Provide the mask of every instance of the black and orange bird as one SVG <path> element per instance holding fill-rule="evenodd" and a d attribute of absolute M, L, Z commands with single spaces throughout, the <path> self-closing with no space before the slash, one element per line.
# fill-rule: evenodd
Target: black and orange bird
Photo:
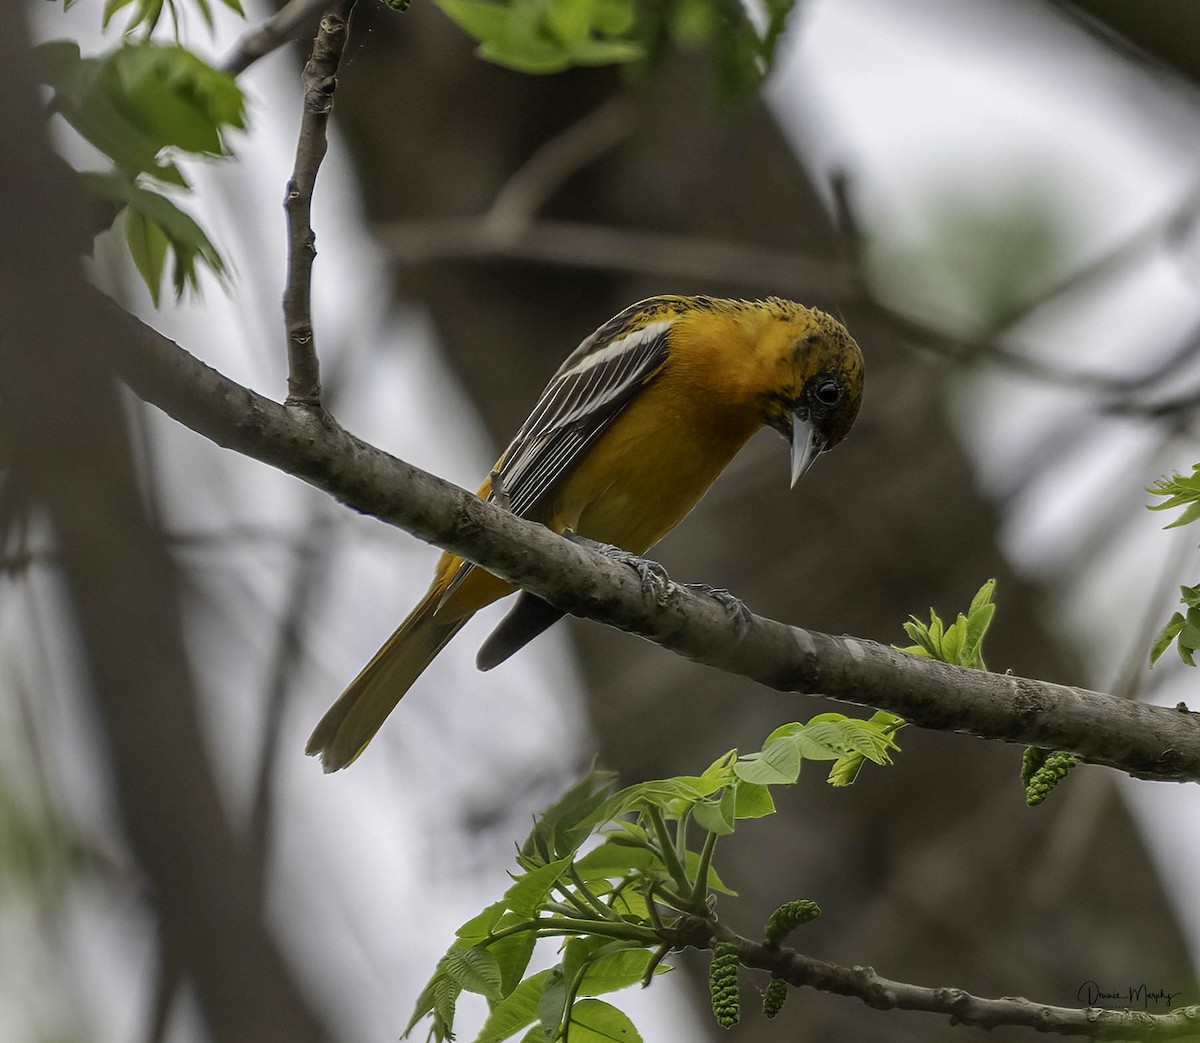
<path fill-rule="evenodd" d="M 785 300 L 740 301 L 706 297 L 660 296 L 630 306 L 587 337 L 559 368 L 477 494 L 554 530 L 642 556 L 685 517 L 752 434 L 767 424 L 790 442 L 793 486 L 819 455 L 844 439 L 859 411 L 863 382 L 862 352 L 843 326 L 828 314 Z M 330 772 L 347 766 L 359 755 L 428 664 L 479 609 L 515 591 L 512 585 L 448 552 L 440 558 L 430 590 L 319 722 L 306 747 Z M 564 614 L 531 594 L 524 593 L 479 651 L 477 663 L 482 670 L 498 665 Z"/>

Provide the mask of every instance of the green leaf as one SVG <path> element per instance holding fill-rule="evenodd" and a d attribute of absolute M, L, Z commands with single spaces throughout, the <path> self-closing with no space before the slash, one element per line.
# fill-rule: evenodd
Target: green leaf
<path fill-rule="evenodd" d="M 715 867 L 710 864 L 706 881 L 707 890 L 736 897 L 737 892 L 728 887 L 719 876 Z M 699 853 L 688 849 L 684 862 L 685 869 L 691 879 L 695 879 L 699 869 Z"/>
<path fill-rule="evenodd" d="M 663 864 L 659 856 L 647 848 L 618 842 L 610 838 L 600 844 L 576 862 L 576 869 L 586 882 L 601 877 L 623 876 L 632 870 L 662 869 Z"/>
<path fill-rule="evenodd" d="M 552 1039 L 562 1024 L 567 998 L 568 984 L 561 965 L 552 969 L 545 982 L 537 1007 L 537 1017 L 546 1039 Z"/>
<path fill-rule="evenodd" d="M 992 579 L 984 583 L 973 599 L 968 614 L 958 614 L 956 622 L 947 627 L 934 610 L 930 609 L 930 624 L 924 624 L 914 615 L 902 627 L 914 645 L 903 649 L 903 651 L 974 669 L 986 669 L 982 655 L 982 642 L 993 619 L 995 608 L 991 601 L 996 581 Z"/>
<path fill-rule="evenodd" d="M 628 1016 L 618 1009 L 603 1001 L 594 999 L 583 999 L 572 1007 L 569 1030 L 571 1043 L 642 1043 L 642 1038 Z"/>
<path fill-rule="evenodd" d="M 168 238 L 159 226 L 149 221 L 142 211 L 130 207 L 125 210 L 126 239 L 134 264 L 150 292 L 155 308 L 159 305 L 163 270 L 169 243 Z"/>
<path fill-rule="evenodd" d="M 585 40 L 590 32 L 594 5 L 592 0 L 549 0 L 544 9 L 544 18 L 546 26 L 559 42 L 570 45 Z"/>
<path fill-rule="evenodd" d="M 598 65 L 627 63 L 643 58 L 647 49 L 641 44 L 626 40 L 605 40 L 586 37 L 570 44 L 567 52 L 572 63 L 582 65 Z"/>
<path fill-rule="evenodd" d="M 590 963 L 585 972 L 578 992 L 579 996 L 596 996 L 612 992 L 641 983 L 653 954 L 647 949 L 639 947 L 625 949 L 599 956 Z M 670 967 L 660 964 L 655 974 L 667 971 Z"/>
<path fill-rule="evenodd" d="M 773 799 L 768 788 L 763 785 L 744 781 L 740 781 L 734 788 L 736 793 L 735 815 L 736 819 L 751 819 L 765 817 L 773 814 L 776 810 Z"/>
<path fill-rule="evenodd" d="M 539 1002 L 546 983 L 551 974 L 551 970 L 543 970 L 523 980 L 511 993 L 492 1008 L 476 1039 L 476 1043 L 500 1043 L 537 1020 Z"/>
<path fill-rule="evenodd" d="M 736 775 L 744 781 L 762 785 L 791 784 L 797 780 L 801 767 L 801 755 L 796 743 L 785 737 L 768 743 L 760 753 L 739 758 L 733 769 Z"/>
<path fill-rule="evenodd" d="M 487 948 L 495 958 L 501 974 L 501 994 L 507 996 L 515 989 L 524 976 L 536 945 L 537 939 L 535 931 L 529 930 L 515 933 L 490 943 Z M 515 926 L 525 918 L 519 914 L 507 912 L 496 925 L 496 932 Z"/>
<path fill-rule="evenodd" d="M 412 1015 L 403 1033 L 407 1037 L 416 1025 L 427 1016 L 432 1016 L 433 1022 L 430 1035 L 437 1040 L 447 1040 L 453 1037 L 453 1024 L 457 999 L 462 989 L 447 975 L 442 964 L 440 960 L 433 976 L 418 998 Z"/>
<path fill-rule="evenodd" d="M 980 588 L 973 599 L 968 611 L 968 616 L 972 616 L 989 608 L 993 608 L 992 599 L 997 581 L 993 578 L 986 581 Z"/>
<path fill-rule="evenodd" d="M 564 976 L 568 982 L 573 980 L 594 955 L 612 944 L 609 939 L 594 935 L 574 937 L 568 940 L 563 948 L 563 959 L 561 965 Z"/>
<path fill-rule="evenodd" d="M 107 29 L 110 22 L 113 16 L 132 2 L 132 0 L 105 0 L 102 15 L 102 29 Z"/>
<path fill-rule="evenodd" d="M 549 74 L 563 71 L 570 66 L 569 52 L 560 42 L 541 40 L 535 37 L 521 36 L 517 37 L 504 37 L 483 41 L 476 52 L 483 59 L 513 70 L 530 74 Z"/>
<path fill-rule="evenodd" d="M 798 733 L 795 740 L 799 750 L 804 759 L 817 761 L 838 759 L 845 754 L 842 731 L 834 722 L 813 720 Z"/>
<path fill-rule="evenodd" d="M 595 0 L 592 6 L 592 23 L 595 29 L 604 36 L 616 37 L 624 35 L 632 30 L 635 20 L 635 8 L 633 0 Z"/>
<path fill-rule="evenodd" d="M 209 0 L 194 0 L 199 10 L 207 28 L 212 32 L 214 25 L 212 11 Z"/>
<path fill-rule="evenodd" d="M 87 173 L 79 175 L 86 188 L 93 196 L 124 205 L 129 212 L 136 211 L 142 219 L 158 228 L 167 239 L 173 259 L 172 279 L 176 295 L 182 295 L 185 289 L 196 289 L 198 284 L 197 264 L 203 264 L 219 277 L 224 273 L 224 264 L 218 252 L 198 224 L 172 202 L 159 194 L 139 186 L 119 174 L 100 174 Z"/>
<path fill-rule="evenodd" d="M 166 183 L 186 187 L 186 182 L 174 163 L 160 155 L 169 148 L 212 155 L 227 155 L 222 136 L 224 129 L 244 127 L 244 98 L 232 76 L 209 66 L 182 46 L 127 40 L 113 50 L 96 58 L 82 58 L 76 46 L 56 41 L 39 49 L 38 65 L 41 79 L 55 90 L 50 109 L 59 113 L 84 137 L 122 169 L 129 181 L 142 173 Z"/>
<path fill-rule="evenodd" d="M 634 14 L 632 0 L 511 0 L 494 3 L 487 0 L 438 0 L 444 12 L 480 44 L 477 53 L 487 60 L 528 73 L 548 73 L 562 70 L 573 64 L 602 64 L 629 61 L 642 56 L 645 48 L 639 43 L 624 36 L 633 28 Z"/>
<path fill-rule="evenodd" d="M 1148 505 L 1149 510 L 1167 510 L 1185 506 L 1183 514 L 1165 527 L 1172 528 L 1191 523 L 1200 517 L 1200 463 L 1193 466 L 1193 474 L 1186 478 L 1178 473 L 1159 479 L 1146 490 L 1152 495 L 1164 499 L 1161 503 Z"/>
<path fill-rule="evenodd" d="M 243 128 L 245 124 L 244 97 L 233 76 L 208 65 L 190 51 L 180 46 L 144 42 L 122 46 L 109 57 L 102 75 L 114 98 L 118 98 L 132 121 L 164 147 L 173 146 L 189 152 L 216 155 L 228 154 L 220 136 L 223 127 Z"/>
<path fill-rule="evenodd" d="M 463 990 L 480 994 L 493 1001 L 501 1001 L 501 972 L 495 956 L 487 949 L 478 947 L 464 948 L 453 947 L 447 952 L 442 961 L 444 973 Z"/>
<path fill-rule="evenodd" d="M 506 907 L 521 915 L 532 916 L 540 907 L 551 890 L 571 864 L 572 859 L 568 856 L 552 862 L 519 876 L 505 893 L 503 900 Z"/>
<path fill-rule="evenodd" d="M 1184 616 L 1179 612 L 1175 612 L 1153 643 L 1150 654 L 1150 662 L 1153 666 L 1183 629 L 1185 622 Z"/>
<path fill-rule="evenodd" d="M 484 0 L 438 0 L 438 6 L 465 31 L 478 41 L 496 38 L 504 32 L 507 19 L 507 11 L 505 5 Z"/>
<path fill-rule="evenodd" d="M 693 818 L 700 827 L 719 836 L 727 835 L 733 832 L 736 818 L 736 789 L 732 786 L 728 786 L 723 791 L 719 799 L 702 802 L 694 805 Z"/>
<path fill-rule="evenodd" d="M 613 795 L 615 773 L 592 770 L 538 817 L 531 833 L 522 846 L 521 853 L 524 858 L 547 862 L 573 854 L 591 832 L 597 818 L 602 821 L 612 816 L 602 810 Z"/>
<path fill-rule="evenodd" d="M 505 901 L 501 901 L 491 904 L 474 917 L 464 923 L 456 932 L 456 937 L 467 945 L 473 945 L 489 937 L 506 909 Z"/>

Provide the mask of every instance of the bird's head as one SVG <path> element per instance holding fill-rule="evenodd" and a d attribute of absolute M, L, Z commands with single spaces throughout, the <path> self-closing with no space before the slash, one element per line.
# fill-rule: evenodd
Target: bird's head
<path fill-rule="evenodd" d="M 787 375 L 766 403 L 767 423 L 786 437 L 791 445 L 791 483 L 793 487 L 821 453 L 836 446 L 848 433 L 858 415 L 863 391 L 864 363 L 859 347 L 842 324 L 830 316 L 814 309 L 803 309 L 804 314 L 790 326 L 793 337 L 784 354 L 783 364 Z"/>

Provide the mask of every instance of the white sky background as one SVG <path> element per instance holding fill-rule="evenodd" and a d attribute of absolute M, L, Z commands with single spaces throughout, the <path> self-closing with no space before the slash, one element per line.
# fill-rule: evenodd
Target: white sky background
<path fill-rule="evenodd" d="M 192 630 L 197 664 L 219 656 L 220 670 L 203 672 L 211 732 L 232 807 L 245 814 L 262 722 L 261 696 L 274 651 L 262 642 L 283 610 L 293 566 L 287 539 L 302 535 L 315 509 L 334 519 L 325 612 L 305 638 L 312 657 L 300 669 L 281 738 L 274 920 L 312 990 L 333 1012 L 347 1039 L 394 1039 L 435 960 L 460 922 L 501 891 L 514 837 L 583 755 L 570 752 L 582 729 L 565 634 L 552 632 L 502 670 L 480 676 L 472 665 L 484 620 L 440 658 L 355 768 L 326 778 L 301 752 L 310 725 L 404 615 L 427 582 L 436 552 L 395 531 L 329 506 L 300 483 L 213 447 L 170 423 L 154 425 L 162 495 L 173 526 L 200 534 L 244 526 L 267 538 L 186 553 L 203 589 Z M 900 244 L 920 243 L 949 186 L 971 186 L 987 198 L 1036 181 L 1069 218 L 1071 260 L 1104 250 L 1170 207 L 1199 179 L 1192 154 L 1200 112 L 1106 61 L 1099 49 L 1072 47 L 1050 19 L 1018 3 L 967 4 L 919 0 L 802 0 L 792 51 L 771 92 L 798 145 L 820 168 L 847 167 L 867 228 Z M 352 200 L 345 160 L 335 136 L 316 191 L 316 330 L 324 364 L 347 367 L 338 415 L 356 434 L 471 488 L 488 469 L 495 450 L 468 419 L 453 446 L 424 437 L 431 411 L 471 416 L 416 315 L 385 311 L 390 282 Z M 150 321 L 228 375 L 278 399 L 285 391 L 284 344 L 278 305 L 284 276 L 283 188 L 290 170 L 299 113 L 298 76 L 290 58 L 277 53 L 242 77 L 251 102 L 252 134 L 234 143 L 241 161 L 197 170 L 202 221 L 235 268 L 232 295 L 210 286 L 200 306 L 166 307 L 156 316 L 135 280 L 128 289 Z M 80 996 L 78 1009 L 116 1041 L 139 1037 L 153 962 L 145 931 L 109 893 L 81 896 L 57 954 L 70 957 L 57 967 L 28 966 L 38 925 L 0 917 L 0 980 L 30 987 L 0 991 L 0 1039 L 34 1038 L 30 1029 L 70 1025 L 72 1016 L 47 980 Z M 1159 472 L 1192 463 L 1194 445 L 1142 472 L 1137 429 L 1109 420 L 1095 452 L 1015 504 L 1005 537 L 1016 562 L 1037 571 L 1069 545 L 1080 490 L 1126 509 Z M 1098 308 L 1064 309 L 1025 327 L 1021 346 L 1119 370 L 1151 314 L 1164 334 L 1196 317 L 1195 259 L 1162 256 L 1146 277 Z M 986 488 L 1003 489 L 1009 469 L 1045 437 L 1048 410 L 1081 410 L 1080 398 L 999 377 L 965 386 L 958 415 Z M 1098 561 L 1093 586 L 1064 599 L 1064 620 L 1079 622 L 1088 611 L 1115 628 L 1158 580 L 1159 560 L 1175 546 L 1148 513 L 1119 560 Z M 1138 783 L 1126 787 L 1181 894 L 1195 939 L 1200 939 L 1195 872 L 1200 852 L 1183 850 L 1199 810 L 1195 788 Z M 108 813 L 88 782 L 87 729 L 66 704 L 48 711 L 59 789 L 84 822 Z M 695 1039 L 667 978 L 639 997 L 633 1018 L 652 1043 Z M 541 782 L 520 796 L 523 811 L 483 835 L 453 839 L 443 823 L 494 810 L 497 790 L 521 792 L 532 775 Z M 38 4 L 41 34 L 96 38 L 97 6 L 80 2 L 68 15 Z M 29 640 L 12 599 L 0 610 L 0 634 L 10 646 Z M 902 290 L 936 307 L 940 287 L 932 281 Z M 53 625 L 51 591 L 37 585 L 39 621 Z M 241 28 L 221 12 L 218 57 Z M 1095 686 L 1110 682 L 1115 664 L 1096 660 L 1090 633 Z M 186 1016 L 171 1037 L 176 1043 L 196 1037 Z M 1184 574 L 1200 578 L 1200 562 L 1191 554 Z"/>

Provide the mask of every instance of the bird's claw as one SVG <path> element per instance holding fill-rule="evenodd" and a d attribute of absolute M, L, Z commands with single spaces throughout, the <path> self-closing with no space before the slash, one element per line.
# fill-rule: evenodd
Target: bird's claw
<path fill-rule="evenodd" d="M 563 536 L 573 542 L 598 552 L 612 560 L 628 566 L 638 573 L 644 595 L 652 597 L 661 606 L 666 604 L 673 584 L 666 570 L 660 563 L 637 555 L 611 544 L 602 543 L 579 535 L 569 530 L 564 530 Z"/>
<path fill-rule="evenodd" d="M 714 587 L 703 583 L 691 583 L 682 585 L 692 593 L 709 597 L 723 608 L 733 623 L 736 635 L 741 637 L 749 630 L 753 615 L 743 601 L 727 589 Z"/>
<path fill-rule="evenodd" d="M 511 510 L 511 501 L 508 491 L 498 468 L 494 468 L 489 474 L 490 490 L 489 499 L 505 510 Z"/>

